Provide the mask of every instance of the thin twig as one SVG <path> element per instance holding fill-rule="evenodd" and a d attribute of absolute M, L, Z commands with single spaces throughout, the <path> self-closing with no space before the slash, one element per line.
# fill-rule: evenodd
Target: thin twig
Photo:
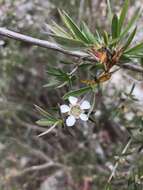
<path fill-rule="evenodd" d="M 49 162 L 39 165 L 35 165 L 28 168 L 23 169 L 25 170 L 20 171 L 17 173 L 15 173 L 17 174 L 11 177 L 16 177 L 24 175 L 30 172 L 39 171 L 52 167 L 56 167 L 61 168 L 61 167 L 65 168 L 65 166 L 59 163 L 53 162 Z"/>
<path fill-rule="evenodd" d="M 74 67 L 72 71 L 68 74 L 70 75 L 73 75 L 77 70 L 79 66 L 80 65 L 76 65 L 76 67 Z"/>
<path fill-rule="evenodd" d="M 35 131 L 43 132 L 47 131 L 47 129 L 43 127 L 39 127 L 38 125 L 28 123 L 20 119 L 16 116 L 14 116 L 15 121 L 20 125 L 27 128 L 27 129 L 31 129 Z"/>
<path fill-rule="evenodd" d="M 112 172 L 108 180 L 108 183 L 110 183 L 115 174 L 115 173 L 120 161 L 120 159 L 118 159 L 114 166 L 112 170 Z M 132 143 L 132 139 L 130 138 L 123 150 L 121 154 L 122 157 L 124 155 L 131 144 Z"/>
<path fill-rule="evenodd" d="M 31 36 L 24 35 L 17 32 L 12 31 L 2 27 L 0 27 L 0 35 L 3 36 L 13 39 L 21 41 L 32 44 L 32 45 L 36 45 L 41 47 L 50 49 L 61 52 L 62 53 L 73 56 L 80 58 L 86 59 L 93 60 L 93 58 L 90 58 L 90 55 L 84 52 L 76 51 L 70 51 L 63 48 L 58 45 L 58 44 L 50 42 L 46 40 L 43 40 L 31 37 Z M 96 61 L 95 58 L 94 61 Z"/>
<path fill-rule="evenodd" d="M 29 145 L 22 142 L 16 139 L 13 140 L 16 141 L 17 144 L 25 149 L 27 149 L 30 153 L 31 154 L 44 160 L 47 162 L 51 162 L 52 160 L 52 159 L 48 157 L 45 153 L 40 150 L 34 148 L 30 146 Z"/>
<path fill-rule="evenodd" d="M 142 67 L 129 64 L 118 64 L 119 67 L 133 71 L 138 72 L 143 74 L 143 68 Z"/>
<path fill-rule="evenodd" d="M 47 130 L 44 132 L 38 135 L 38 137 L 44 136 L 45 135 L 52 131 L 57 125 L 59 122 L 57 122 Z"/>

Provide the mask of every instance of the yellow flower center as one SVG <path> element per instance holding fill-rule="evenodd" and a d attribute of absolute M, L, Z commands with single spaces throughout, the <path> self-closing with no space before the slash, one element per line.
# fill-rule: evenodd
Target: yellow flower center
<path fill-rule="evenodd" d="M 79 105 L 74 105 L 76 106 L 71 107 L 70 114 L 77 118 L 79 117 L 82 112 L 82 110 L 81 110 Z"/>

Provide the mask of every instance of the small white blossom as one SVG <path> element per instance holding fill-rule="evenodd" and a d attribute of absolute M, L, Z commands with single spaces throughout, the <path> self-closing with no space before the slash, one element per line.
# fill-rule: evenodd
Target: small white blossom
<path fill-rule="evenodd" d="M 70 103 L 69 106 L 64 104 L 65 105 L 61 105 L 60 108 L 61 113 L 67 113 L 68 115 L 67 119 L 66 120 L 66 125 L 69 126 L 69 127 L 74 125 L 76 121 L 76 119 L 80 119 L 84 121 L 87 121 L 88 119 L 88 118 L 87 114 L 83 113 L 86 111 L 84 110 L 90 109 L 91 105 L 90 104 L 87 100 L 81 101 L 78 100 L 78 98 L 72 96 L 71 95 L 68 99 Z"/>

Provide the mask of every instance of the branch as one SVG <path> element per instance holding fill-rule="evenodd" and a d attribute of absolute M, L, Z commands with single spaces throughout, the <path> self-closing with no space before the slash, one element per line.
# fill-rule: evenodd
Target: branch
<path fill-rule="evenodd" d="M 112 172 L 108 180 L 108 183 L 110 183 L 115 174 L 115 173 L 120 162 L 120 159 L 118 159 L 114 166 L 112 170 Z M 120 157 L 124 155 L 127 151 L 132 142 L 132 141 L 131 137 L 129 140 L 122 151 L 121 156 Z"/>
<path fill-rule="evenodd" d="M 64 49 L 56 44 L 48 41 L 35 38 L 25 35 L 21 34 L 17 32 L 12 31 L 2 27 L 0 27 L 0 35 L 3 36 L 13 39 L 21 41 L 32 44 L 32 45 L 36 45 L 41 47 L 50 49 L 69 55 L 74 56 L 74 57 L 86 59 L 86 58 L 90 60 L 91 59 L 93 60 L 93 58 L 89 58 L 90 57 L 89 54 L 85 53 L 86 52 L 75 51 L 71 51 Z"/>
<path fill-rule="evenodd" d="M 26 122 L 20 119 L 16 116 L 14 116 L 15 121 L 20 125 L 29 129 L 31 129 L 39 132 L 43 132 L 47 131 L 47 129 L 43 127 L 39 127 L 38 125 L 34 125 Z"/>
<path fill-rule="evenodd" d="M 126 69 L 140 73 L 142 73 L 143 75 L 143 68 L 142 67 L 129 64 L 118 64 L 118 66 L 120 66 L 122 68 Z"/>
<path fill-rule="evenodd" d="M 30 146 L 29 145 L 22 142 L 16 139 L 12 139 L 15 141 L 16 141 L 17 144 L 23 148 L 28 150 L 30 154 L 36 156 L 34 157 L 38 157 L 46 161 L 47 162 L 52 162 L 52 159 L 50 158 L 43 152 L 39 149 L 39 150 Z"/>
<path fill-rule="evenodd" d="M 22 176 L 28 173 L 38 171 L 44 170 L 52 167 L 61 168 L 65 168 L 63 169 L 67 168 L 63 165 L 59 163 L 53 162 L 49 162 L 39 165 L 35 165 L 28 168 L 23 169 L 22 171 L 18 171 L 15 175 L 11 176 L 9 176 L 13 178 L 17 177 Z"/>
<path fill-rule="evenodd" d="M 46 40 L 43 40 L 35 38 L 12 31 L 2 27 L 0 27 L 0 35 L 3 36 L 13 39 L 21 41 L 34 45 L 49 49 L 51 49 L 55 51 L 61 52 L 61 53 L 65 54 L 79 58 L 86 60 L 97 62 L 96 58 L 94 57 L 92 57 L 87 53 L 80 51 L 70 51 L 63 48 L 58 45 L 58 44 L 50 42 Z M 140 66 L 135 66 L 128 64 L 123 64 L 125 65 L 118 64 L 118 66 L 123 67 L 121 68 L 127 69 L 138 72 L 143 73 L 143 68 L 139 67 Z"/>

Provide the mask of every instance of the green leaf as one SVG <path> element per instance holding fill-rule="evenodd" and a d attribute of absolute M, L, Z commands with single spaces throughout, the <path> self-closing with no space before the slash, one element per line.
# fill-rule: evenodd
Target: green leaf
<path fill-rule="evenodd" d="M 134 24 L 137 19 L 138 18 L 140 14 L 140 10 L 138 8 L 135 13 L 132 17 L 130 21 L 129 21 L 127 25 L 123 31 L 120 36 L 120 39 L 124 37 L 129 31 Z"/>
<path fill-rule="evenodd" d="M 61 69 L 52 67 L 48 67 L 47 73 L 50 75 L 55 76 L 60 76 L 61 74 Z"/>
<path fill-rule="evenodd" d="M 136 53 L 132 54 L 125 54 L 125 56 L 131 59 L 135 58 L 139 59 L 143 58 L 143 53 Z"/>
<path fill-rule="evenodd" d="M 133 95 L 132 94 L 135 88 L 136 84 L 134 82 L 130 91 L 129 95 Z"/>
<path fill-rule="evenodd" d="M 70 80 L 70 78 L 69 74 L 68 74 L 60 69 L 58 68 L 49 67 L 47 71 L 48 74 L 52 76 L 57 77 L 55 78 L 59 81 L 65 82 Z"/>
<path fill-rule="evenodd" d="M 86 46 L 83 42 L 76 39 L 65 38 L 60 36 L 52 35 L 51 35 L 55 40 L 56 42 L 64 47 L 78 49 L 84 48 L 85 50 Z"/>
<path fill-rule="evenodd" d="M 74 65 L 75 63 L 71 61 L 67 60 L 69 61 L 65 60 L 60 60 L 59 62 L 62 64 L 66 65 L 69 64 L 70 65 Z"/>
<path fill-rule="evenodd" d="M 143 53 L 143 42 L 140 43 L 133 47 L 129 49 L 124 52 L 126 54 L 133 55 L 131 54 L 136 54 Z"/>
<path fill-rule="evenodd" d="M 101 44 L 103 43 L 103 39 L 101 35 L 97 29 L 96 32 L 96 38 L 100 45 Z"/>
<path fill-rule="evenodd" d="M 105 45 L 108 45 L 109 39 L 108 34 L 105 30 L 103 33 L 103 37 Z"/>
<path fill-rule="evenodd" d="M 49 30 L 54 34 L 58 36 L 61 36 L 67 38 L 71 38 L 71 35 L 70 37 L 69 33 L 66 32 L 66 31 L 53 21 L 53 25 L 49 25 L 47 24 L 45 25 L 48 30 Z"/>
<path fill-rule="evenodd" d="M 119 19 L 119 24 L 118 31 L 120 35 L 122 28 L 122 27 L 126 17 L 129 5 L 129 0 L 125 0 L 121 13 Z"/>
<path fill-rule="evenodd" d="M 107 0 L 108 14 L 108 18 L 110 22 L 112 22 L 113 14 L 111 7 L 111 5 L 110 0 Z"/>
<path fill-rule="evenodd" d="M 57 120 L 51 120 L 43 118 L 41 119 L 37 121 L 36 120 L 36 124 L 40 125 L 41 126 L 47 126 L 55 124 L 56 121 L 57 123 Z"/>
<path fill-rule="evenodd" d="M 111 184 L 108 184 L 106 185 L 104 190 L 113 190 Z"/>
<path fill-rule="evenodd" d="M 50 120 L 54 120 L 56 119 L 47 112 L 43 109 L 37 105 L 34 105 L 37 111 L 44 117 Z"/>
<path fill-rule="evenodd" d="M 110 44 L 112 45 L 117 44 L 120 40 L 124 40 L 124 37 L 128 34 L 129 30 L 133 27 L 135 22 L 139 16 L 140 14 L 139 8 L 138 11 L 137 9 L 134 15 L 133 15 L 131 19 L 128 23 L 124 30 L 122 32 L 118 37 L 118 38 L 111 40 Z"/>
<path fill-rule="evenodd" d="M 47 73 L 50 75 L 54 76 L 58 76 L 56 77 L 61 76 L 65 78 L 68 78 L 68 74 L 62 70 L 58 68 L 50 67 L 48 67 Z"/>
<path fill-rule="evenodd" d="M 58 29 L 56 30 L 64 34 L 66 38 L 67 37 L 71 37 L 71 35 L 60 26 L 56 23 L 57 22 L 52 21 L 53 27 L 56 29 Z"/>
<path fill-rule="evenodd" d="M 118 18 L 116 14 L 113 16 L 112 23 L 112 38 L 114 39 L 118 37 Z"/>
<path fill-rule="evenodd" d="M 80 29 L 71 18 L 65 11 L 59 11 L 61 17 L 63 21 L 69 30 L 70 30 L 74 37 L 86 43 L 88 43 L 88 40 L 87 39 Z"/>
<path fill-rule="evenodd" d="M 43 115 L 45 117 L 49 117 L 51 115 L 43 109 L 37 105 L 34 105 L 37 111 L 39 111 L 41 115 Z"/>
<path fill-rule="evenodd" d="M 126 43 L 123 47 L 123 50 L 126 50 L 128 48 L 132 41 L 136 33 L 137 27 L 135 27 L 135 28 L 131 34 L 130 35 Z"/>
<path fill-rule="evenodd" d="M 68 84 L 70 85 L 76 78 L 74 75 L 67 73 L 62 70 L 58 68 L 49 67 L 47 71 L 47 73 L 55 78 L 56 79 L 50 81 L 52 82 L 48 83 L 50 84 L 44 85 L 44 87 L 48 87 L 55 86 L 58 88 L 60 88 Z"/>
<path fill-rule="evenodd" d="M 129 57 L 124 54 L 122 54 L 122 56 L 120 57 L 120 61 L 121 65 L 123 63 L 131 62 L 131 61 L 130 57 Z"/>
<path fill-rule="evenodd" d="M 89 43 L 92 44 L 96 44 L 97 42 L 95 37 L 92 33 L 88 27 L 85 22 L 82 22 L 81 27 L 84 34 L 88 40 Z"/>
<path fill-rule="evenodd" d="M 88 87 L 81 88 L 78 90 L 74 90 L 67 93 L 62 97 L 65 99 L 66 99 L 70 96 L 80 96 L 92 90 L 92 87 L 88 86 Z"/>
<path fill-rule="evenodd" d="M 57 86 L 61 83 L 60 82 L 56 80 L 52 80 L 47 84 L 43 85 L 44 88 L 48 88 L 52 87 Z"/>
<path fill-rule="evenodd" d="M 55 118 L 47 112 L 40 107 L 36 105 L 35 106 L 36 110 L 39 111 L 39 112 L 44 118 L 41 119 L 36 122 L 38 125 L 45 126 L 52 125 L 59 121 L 59 120 Z"/>

